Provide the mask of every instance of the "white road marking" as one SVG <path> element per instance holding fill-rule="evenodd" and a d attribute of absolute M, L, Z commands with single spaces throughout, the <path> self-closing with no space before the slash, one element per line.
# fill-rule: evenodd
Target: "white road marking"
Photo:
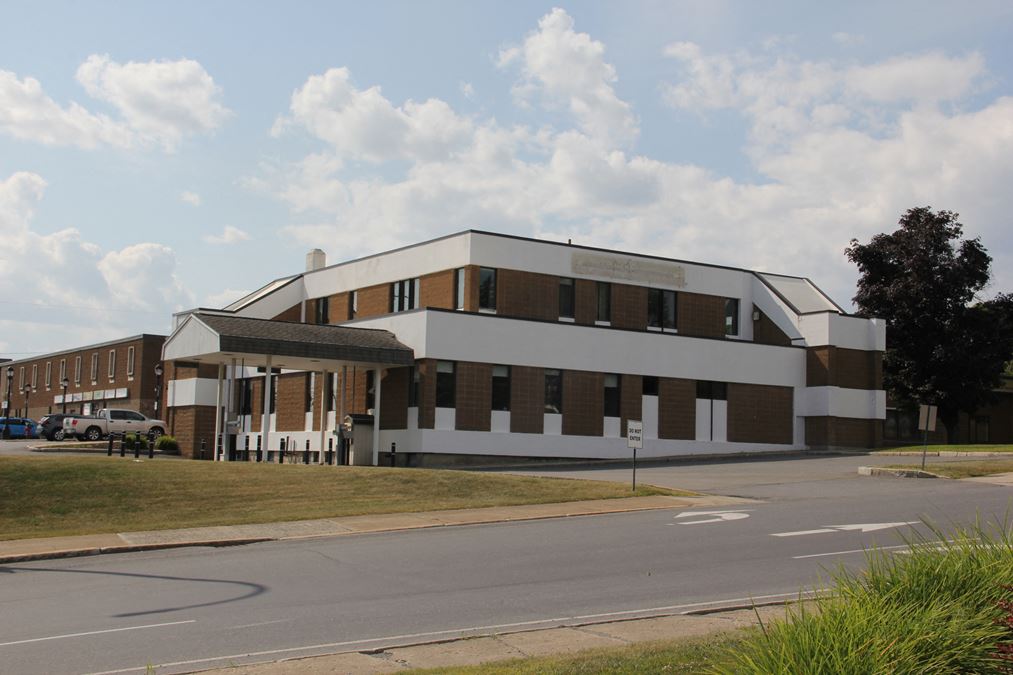
<path fill-rule="evenodd" d="M 738 509 L 736 510 L 702 511 L 688 512 L 683 512 L 674 517 L 677 519 L 687 517 L 705 516 L 711 515 L 716 517 L 700 520 L 680 522 L 679 525 L 691 525 L 734 520 L 744 519 L 749 517 L 749 512 L 753 509 Z"/>
<path fill-rule="evenodd" d="M 455 634 L 465 634 L 478 632 L 564 622 L 627 616 L 643 613 L 648 615 L 679 610 L 692 611 L 701 607 L 735 605 L 762 600 L 767 600 L 808 597 L 825 589 L 815 591 L 795 592 L 734 598 L 710 601 L 595 614 L 550 618 L 520 622 L 468 627 L 437 631 L 397 635 L 382 637 L 268 650 L 149 665 L 93 673 L 89 675 L 118 675 L 123 673 L 142 672 L 152 669 L 186 666 L 245 658 L 271 656 L 311 650 L 331 649 L 382 642 L 432 639 Z"/>
<path fill-rule="evenodd" d="M 855 524 L 843 525 L 826 526 L 820 529 L 778 533 L 774 533 L 770 536 L 783 537 L 802 536 L 814 534 L 826 533 L 830 533 L 838 531 L 859 531 L 863 533 L 911 525 L 919 523 L 921 521 L 906 521 L 904 522 Z"/>
<path fill-rule="evenodd" d="M 802 559 L 840 555 L 855 553 L 864 553 L 873 550 L 907 549 L 909 545 L 903 544 L 905 545 L 887 546 L 878 546 L 873 549 L 853 549 L 849 550 L 805 555 L 793 556 L 792 559 Z M 902 553 L 906 553 L 908 551 L 901 551 Z"/>
<path fill-rule="evenodd" d="M 183 624 L 193 623 L 197 620 L 186 620 L 173 622 L 120 628 L 85 632 L 52 636 L 0 643 L 0 647 L 54 640 L 110 633 L 143 629 L 155 628 Z"/>

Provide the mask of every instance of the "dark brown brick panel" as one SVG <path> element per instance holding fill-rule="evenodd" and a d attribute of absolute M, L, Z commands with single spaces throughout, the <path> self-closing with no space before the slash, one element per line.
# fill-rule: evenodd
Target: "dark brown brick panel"
<path fill-rule="evenodd" d="M 411 368 L 390 368 L 381 383 L 380 424 L 380 429 L 407 429 L 407 422 L 408 387 Z"/>
<path fill-rule="evenodd" d="M 472 312 L 479 312 L 479 295 L 480 267 L 475 265 L 468 265 L 465 269 L 466 286 L 465 293 L 465 311 Z"/>
<path fill-rule="evenodd" d="M 597 286 L 596 282 L 582 279 L 575 280 L 575 323 L 583 325 L 593 325 L 597 317 Z"/>
<path fill-rule="evenodd" d="M 659 428 L 659 438 L 670 439 L 691 440 L 695 438 L 696 384 L 693 380 L 670 378 L 659 378 L 658 424 Z"/>
<path fill-rule="evenodd" d="M 299 322 L 302 314 L 301 302 L 276 315 L 272 320 L 283 321 Z"/>
<path fill-rule="evenodd" d="M 544 429 L 544 372 L 541 368 L 518 366 L 511 366 L 511 432 L 518 433 L 542 433 Z"/>
<path fill-rule="evenodd" d="M 647 287 L 618 284 L 613 284 L 612 291 L 612 318 L 611 325 L 615 327 L 638 330 L 644 330 L 647 325 Z"/>
<path fill-rule="evenodd" d="M 791 387 L 786 387 L 733 383 L 728 383 L 727 388 L 728 423 L 727 436 L 729 442 L 788 444 L 793 443 L 793 391 Z"/>
<path fill-rule="evenodd" d="M 546 320 L 556 320 L 559 316 L 559 277 L 550 275 L 539 274 L 506 269 L 500 269 L 497 273 L 497 315 Z"/>
<path fill-rule="evenodd" d="M 491 419 L 491 380 L 492 368 L 490 364 L 466 362 L 456 362 L 456 401 L 455 428 L 459 430 L 489 431 Z"/>
<path fill-rule="evenodd" d="M 806 417 L 806 443 L 812 447 L 844 447 L 867 448 L 876 447 L 882 443 L 882 421 L 848 418 L 826 417 Z"/>
<path fill-rule="evenodd" d="M 276 399 L 276 428 L 278 432 L 295 431 L 303 431 L 305 427 L 305 416 L 307 401 L 307 387 L 308 373 L 292 373 L 277 376 L 278 380 Z"/>
<path fill-rule="evenodd" d="M 626 437 L 627 421 L 631 419 L 636 420 L 642 420 L 642 375 L 621 375 L 620 385 L 621 436 Z"/>
<path fill-rule="evenodd" d="M 829 346 L 807 348 L 806 365 L 807 386 L 836 386 L 849 388 L 873 390 L 882 388 L 882 352 L 849 349 Z"/>
<path fill-rule="evenodd" d="M 779 346 L 791 346 L 791 340 L 772 320 L 754 305 L 752 310 L 759 315 L 759 319 L 753 322 L 753 341 L 757 343 Z"/>
<path fill-rule="evenodd" d="M 449 309 L 454 309 L 455 299 L 455 270 L 447 270 L 420 277 L 420 306 Z"/>
<path fill-rule="evenodd" d="M 723 337 L 725 333 L 724 323 L 725 303 L 725 297 L 683 292 L 678 292 L 677 297 L 677 329 L 680 334 L 691 336 L 716 337 Z"/>
<path fill-rule="evenodd" d="M 603 418 L 604 378 L 602 373 L 565 370 L 563 374 L 563 408 L 562 433 L 568 435 L 603 436 Z"/>

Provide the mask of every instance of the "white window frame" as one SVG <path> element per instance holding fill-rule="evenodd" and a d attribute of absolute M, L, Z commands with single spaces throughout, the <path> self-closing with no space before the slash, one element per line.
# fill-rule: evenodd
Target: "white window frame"
<path fill-rule="evenodd" d="M 80 386 L 82 374 L 82 367 L 83 361 L 82 356 L 79 355 L 75 357 L 74 370 L 74 382 L 75 386 Z"/>
<path fill-rule="evenodd" d="M 37 386 L 38 364 L 33 364 L 32 367 L 31 386 L 33 391 L 37 390 Z"/>
<path fill-rule="evenodd" d="M 99 372 L 99 352 L 93 352 L 91 360 L 91 384 L 97 384 Z"/>
<path fill-rule="evenodd" d="M 109 351 L 108 367 L 107 370 L 108 378 L 111 382 L 115 379 L 116 357 L 116 351 L 117 350 L 113 349 Z"/>
<path fill-rule="evenodd" d="M 135 346 L 128 346 L 127 351 L 127 373 L 128 379 L 133 379 L 135 371 Z"/>
<path fill-rule="evenodd" d="M 52 373 L 51 361 L 47 361 L 45 371 L 45 386 L 48 391 L 51 387 L 51 383 L 52 379 L 51 377 Z"/>

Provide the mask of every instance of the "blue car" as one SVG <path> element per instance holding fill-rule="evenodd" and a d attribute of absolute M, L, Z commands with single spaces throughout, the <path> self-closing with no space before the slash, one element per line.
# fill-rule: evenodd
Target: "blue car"
<path fill-rule="evenodd" d="M 13 439 L 17 438 L 26 439 L 37 438 L 36 422 L 30 419 L 24 418 L 8 418 L 0 417 L 0 437 Z"/>

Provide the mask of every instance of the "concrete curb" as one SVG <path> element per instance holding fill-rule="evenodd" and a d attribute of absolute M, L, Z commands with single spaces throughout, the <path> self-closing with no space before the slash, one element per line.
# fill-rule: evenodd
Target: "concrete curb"
<path fill-rule="evenodd" d="M 876 467 L 862 466 L 857 469 L 858 475 L 867 476 L 894 477 L 899 478 L 944 478 L 944 477 L 930 472 L 917 469 L 894 469 L 882 467 Z"/>
<path fill-rule="evenodd" d="M 672 509 L 685 509 L 751 503 L 750 499 L 711 496 L 681 497 L 660 495 L 653 497 L 638 497 L 579 502 L 413 513 L 321 519 L 317 520 L 155 531 L 54 538 L 52 548 L 46 549 L 45 540 L 36 539 L 0 541 L 0 551 L 5 547 L 28 549 L 21 552 L 0 553 L 0 564 L 5 564 L 50 559 L 190 547 L 225 547 L 272 541 L 300 540 L 337 536 L 372 534 L 420 529 L 515 522 Z"/>
<path fill-rule="evenodd" d="M 930 451 L 923 454 L 929 457 L 971 457 L 994 458 L 1006 458 L 1013 459 L 1013 452 L 966 451 Z M 897 450 L 895 451 L 876 451 L 870 454 L 876 456 L 920 456 L 924 453 L 920 450 Z"/>

